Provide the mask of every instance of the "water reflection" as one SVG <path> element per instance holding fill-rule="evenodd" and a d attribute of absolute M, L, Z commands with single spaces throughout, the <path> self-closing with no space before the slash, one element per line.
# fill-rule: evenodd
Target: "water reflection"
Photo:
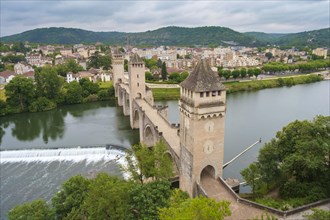
<path fill-rule="evenodd" d="M 12 115 L 1 118 L 0 124 L 1 128 L 0 133 L 0 142 L 4 133 L 5 135 L 4 129 L 11 128 L 11 135 L 18 140 L 23 141 L 31 141 L 37 138 L 42 137 L 44 143 L 48 143 L 49 139 L 54 140 L 63 137 L 64 131 L 64 117 L 67 115 L 68 111 L 61 111 L 53 110 L 53 111 L 37 113 L 25 113 L 17 115 Z"/>
<path fill-rule="evenodd" d="M 64 106 L 51 111 L 34 113 L 25 113 L 0 117 L 0 144 L 2 149 L 17 149 L 47 147 L 58 147 L 100 144 L 113 144 L 127 147 L 138 142 L 138 130 L 130 130 L 129 117 L 123 116 L 122 107 L 116 107 L 115 102 L 96 102 L 94 103 L 89 103 L 76 105 Z"/>

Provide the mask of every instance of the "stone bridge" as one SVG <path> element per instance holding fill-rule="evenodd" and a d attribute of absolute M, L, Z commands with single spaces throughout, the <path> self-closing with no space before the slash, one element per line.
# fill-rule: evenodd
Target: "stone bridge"
<path fill-rule="evenodd" d="M 272 212 L 272 210 L 267 208 L 253 205 L 248 202 L 241 203 L 232 190 L 222 179 L 224 147 L 224 120 L 226 109 L 226 91 L 219 78 L 211 69 L 206 60 L 200 61 L 194 70 L 180 86 L 180 99 L 178 103 L 180 114 L 180 125 L 170 123 L 167 118 L 167 106 L 155 106 L 151 89 L 145 84 L 145 72 L 144 61 L 136 54 L 129 58 L 128 73 L 124 73 L 124 56 L 117 51 L 113 51 L 113 79 L 118 105 L 123 107 L 123 114 L 130 117 L 130 124 L 132 129 L 139 129 L 140 141 L 150 147 L 155 145 L 159 140 L 163 140 L 168 146 L 168 152 L 172 159 L 178 176 L 180 189 L 184 190 L 191 196 L 203 195 L 218 200 L 227 200 L 231 202 L 230 208 L 232 212 L 232 216 L 225 219 L 250 219 L 261 215 L 266 210 Z"/>

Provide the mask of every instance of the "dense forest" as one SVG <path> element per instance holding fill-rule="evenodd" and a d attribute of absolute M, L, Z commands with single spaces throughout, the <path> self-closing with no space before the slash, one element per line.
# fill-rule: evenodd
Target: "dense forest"
<path fill-rule="evenodd" d="M 270 34 L 258 32 L 253 32 L 241 33 L 225 27 L 210 26 L 190 28 L 170 26 L 150 31 L 136 33 L 114 32 L 95 32 L 72 28 L 41 28 L 28 31 L 22 33 L 0 38 L 2 42 L 23 42 L 27 41 L 35 43 L 56 44 L 66 44 L 93 43 L 100 42 L 115 45 L 123 45 L 127 44 L 139 46 L 158 46 L 162 45 L 169 46 L 220 46 L 236 45 L 247 46 L 256 46 L 277 45 L 287 47 L 295 46 L 296 47 L 330 47 L 329 42 L 329 28 L 305 32 L 289 34 Z"/>

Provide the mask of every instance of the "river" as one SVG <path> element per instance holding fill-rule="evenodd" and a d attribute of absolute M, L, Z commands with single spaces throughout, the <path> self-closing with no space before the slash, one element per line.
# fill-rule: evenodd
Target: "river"
<path fill-rule="evenodd" d="M 117 163 L 123 160 L 116 161 L 116 157 L 123 155 L 121 149 L 138 142 L 139 135 L 137 130 L 131 130 L 129 126 L 129 118 L 123 116 L 122 108 L 116 106 L 112 103 L 102 102 L 80 105 L 64 106 L 55 110 L 39 113 L 28 113 L 8 116 L 0 118 L 1 180 L 0 190 L 1 200 L 0 218 L 4 219 L 9 209 L 18 204 L 38 198 L 49 200 L 59 188 L 61 184 L 71 176 L 79 174 L 86 176 L 94 176 L 98 172 L 103 171 L 113 175 L 121 175 Z M 288 123 L 295 120 L 311 119 L 317 115 L 329 115 L 330 103 L 330 81 L 323 81 L 317 83 L 249 92 L 242 92 L 228 95 L 225 128 L 225 155 L 224 162 L 228 161 L 261 137 L 263 141 L 224 169 L 224 177 L 233 177 L 241 180 L 240 171 L 256 160 L 259 150 L 265 143 L 275 136 L 275 133 Z M 174 123 L 179 123 L 179 118 L 177 101 L 156 102 L 157 104 L 169 105 L 169 120 Z M 115 149 L 105 150 L 105 144 L 121 147 Z"/>

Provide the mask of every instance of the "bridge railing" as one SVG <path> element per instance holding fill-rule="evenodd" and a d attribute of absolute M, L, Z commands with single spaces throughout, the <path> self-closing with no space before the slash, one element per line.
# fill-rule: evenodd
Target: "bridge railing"
<path fill-rule="evenodd" d="M 200 196 L 200 195 L 204 197 L 208 198 L 208 196 L 206 192 L 199 183 L 196 183 L 196 189 L 197 193 L 196 191 L 197 195 L 195 196 Z"/>
<path fill-rule="evenodd" d="M 312 203 L 302 206 L 290 210 L 284 211 L 282 211 L 271 207 L 265 206 L 261 204 L 245 199 L 242 198 L 234 192 L 228 184 L 220 177 L 218 179 L 219 183 L 223 185 L 228 192 L 235 198 L 237 202 L 256 208 L 262 210 L 275 214 L 279 216 L 284 217 L 298 213 L 306 210 L 311 208 L 330 203 L 330 198 L 322 200 Z"/>

